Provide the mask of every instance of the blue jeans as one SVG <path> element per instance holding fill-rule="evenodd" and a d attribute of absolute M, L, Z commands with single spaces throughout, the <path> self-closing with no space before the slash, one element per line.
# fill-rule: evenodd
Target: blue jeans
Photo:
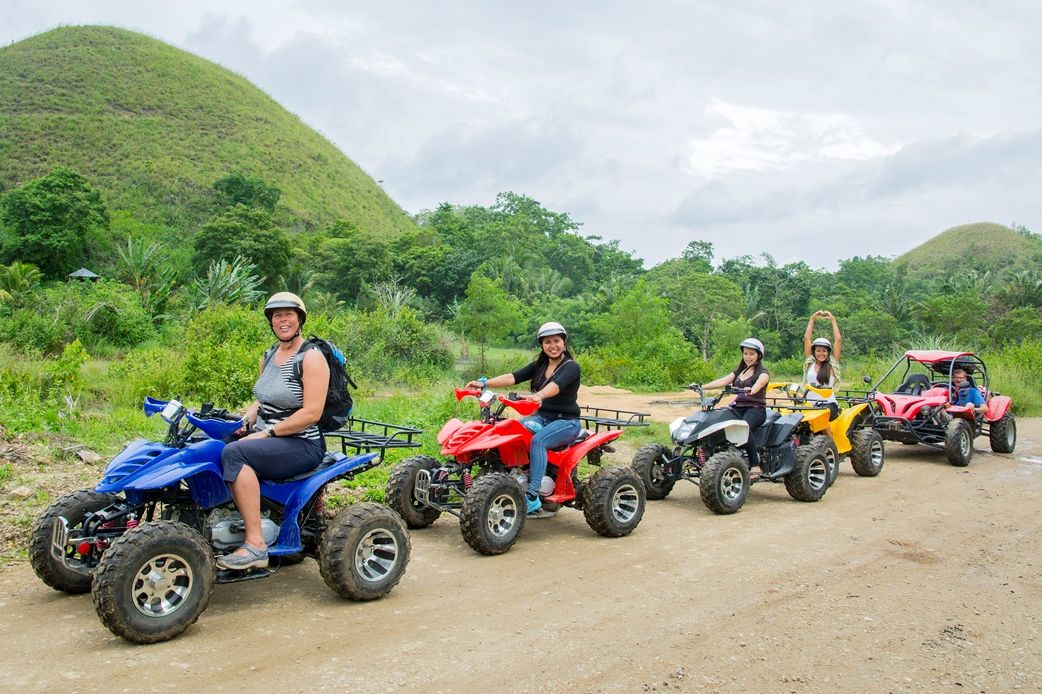
<path fill-rule="evenodd" d="M 524 421 L 536 422 L 542 425 L 541 429 L 533 435 L 530 447 L 529 496 L 538 497 L 542 479 L 545 475 L 547 464 L 547 449 L 566 445 L 572 443 L 578 436 L 581 430 L 579 419 L 560 419 L 548 421 L 537 414 L 524 418 Z"/>

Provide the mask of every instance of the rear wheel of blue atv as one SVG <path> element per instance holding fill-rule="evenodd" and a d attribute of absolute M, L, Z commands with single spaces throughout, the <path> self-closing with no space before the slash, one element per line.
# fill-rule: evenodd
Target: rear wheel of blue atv
<path fill-rule="evenodd" d="M 508 474 L 496 472 L 483 475 L 476 479 L 464 499 L 461 510 L 460 528 L 464 539 L 471 548 L 484 555 L 497 555 L 508 551 L 517 540 L 525 524 L 526 514 L 525 494 L 518 482 Z"/>
<path fill-rule="evenodd" d="M 38 518 L 31 533 L 29 551 L 31 564 L 38 577 L 47 585 L 57 590 L 71 594 L 87 593 L 91 590 L 92 575 L 86 571 L 80 572 L 69 568 L 52 554 L 52 533 L 55 521 L 60 517 L 64 517 L 71 529 L 80 524 L 88 514 L 101 509 L 117 501 L 119 497 L 113 494 L 98 493 L 92 490 L 80 490 L 64 496 L 45 510 Z"/>
<path fill-rule="evenodd" d="M 970 424 L 962 419 L 952 419 L 948 424 L 945 431 L 945 452 L 949 463 L 954 466 L 965 467 L 971 462 L 973 450 L 972 446 L 973 434 Z"/>
<path fill-rule="evenodd" d="M 644 486 L 647 499 L 652 500 L 660 500 L 666 498 L 670 493 L 675 484 L 675 480 L 668 479 L 665 472 L 665 464 L 670 452 L 666 446 L 659 444 L 646 444 L 639 447 L 630 466 L 637 472 Z"/>
<path fill-rule="evenodd" d="M 319 559 L 320 572 L 327 586 L 343 598 L 358 601 L 374 600 L 390 592 L 403 576 L 410 557 L 411 546 L 408 531 L 400 516 L 392 509 L 373 503 L 360 503 L 349 506 L 338 513 L 328 526 L 323 536 Z"/>
<path fill-rule="evenodd" d="M 621 537 L 629 534 L 640 524 L 646 504 L 645 489 L 639 475 L 630 467 L 616 466 L 600 469 L 583 485 L 581 498 L 584 515 L 589 526 L 596 532 L 605 537 Z"/>
<path fill-rule="evenodd" d="M 699 488 L 702 501 L 712 512 L 719 514 L 732 514 L 740 510 L 746 499 L 750 485 L 750 477 L 748 465 L 744 457 L 737 450 L 724 450 L 710 457 L 706 462 L 699 480 Z"/>
<path fill-rule="evenodd" d="M 158 521 L 143 524 L 129 530 L 116 540 L 102 558 L 95 574 L 92 589 L 93 599 L 99 618 L 114 634 L 134 643 L 156 643 L 174 638 L 195 622 L 207 606 L 212 594 L 215 576 L 213 555 L 200 534 L 186 525 L 171 521 Z"/>
<path fill-rule="evenodd" d="M 428 527 L 440 516 L 441 512 L 417 500 L 415 493 L 415 485 L 417 477 L 421 470 L 432 471 L 439 467 L 438 461 L 430 455 L 416 455 L 404 459 L 394 467 L 386 487 L 386 504 L 399 514 L 410 529 L 419 529 Z"/>

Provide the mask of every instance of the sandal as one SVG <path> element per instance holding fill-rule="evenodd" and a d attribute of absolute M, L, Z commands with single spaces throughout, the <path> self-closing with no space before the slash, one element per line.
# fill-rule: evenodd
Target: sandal
<path fill-rule="evenodd" d="M 233 570 L 244 570 L 254 568 L 266 568 L 269 563 L 268 549 L 266 547 L 261 549 L 245 543 L 238 549 L 245 550 L 245 555 L 238 554 L 239 550 L 222 556 L 216 560 L 216 564 L 219 568 Z"/>

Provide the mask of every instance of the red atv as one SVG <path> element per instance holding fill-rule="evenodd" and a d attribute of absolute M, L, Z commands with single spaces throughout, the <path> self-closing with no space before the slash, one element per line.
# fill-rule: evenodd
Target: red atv
<path fill-rule="evenodd" d="M 475 396 L 480 404 L 480 420 L 465 422 L 454 418 L 444 425 L 437 437 L 444 463 L 429 455 L 415 455 L 400 462 L 391 473 L 386 492 L 387 504 L 400 513 L 410 529 L 429 527 L 443 511 L 458 516 L 463 537 L 473 550 L 486 555 L 504 554 L 518 539 L 526 521 L 525 491 L 528 485 L 529 448 L 533 433 L 519 420 L 502 416 L 507 407 L 523 417 L 534 413 L 540 406 L 535 402 L 497 395 L 490 390 L 455 389 L 456 400 Z M 645 425 L 644 414 L 612 410 L 614 418 L 599 416 L 605 411 L 582 408 L 589 413 L 581 418 L 596 429 L 592 434 L 584 430 L 572 445 L 548 451 L 547 473 L 541 484 L 542 508 L 551 513 L 564 506 L 582 509 L 590 528 L 605 537 L 620 537 L 630 534 L 640 522 L 645 508 L 645 489 L 638 475 L 628 466 L 603 467 L 586 480 L 578 480 L 578 464 L 585 456 L 592 465 L 600 465 L 602 453 L 612 450 L 608 444 L 623 433 L 619 428 L 600 431 L 601 426 Z"/>
<path fill-rule="evenodd" d="M 969 352 L 934 351 L 907 351 L 867 394 L 872 407 L 871 426 L 884 439 L 909 444 L 922 444 L 944 450 L 950 465 L 964 467 L 970 463 L 973 451 L 973 438 L 987 433 L 992 451 L 1002 453 L 1012 453 L 1016 444 L 1016 424 L 1011 409 L 1011 398 L 991 392 L 987 368 L 983 360 Z M 976 413 L 972 405 L 957 405 L 958 394 L 952 373 L 958 369 L 965 370 L 969 386 L 977 388 L 986 401 L 986 413 Z M 891 392 L 880 392 L 888 379 L 904 365 L 897 387 Z M 870 384 L 872 380 L 867 376 L 863 379 Z"/>

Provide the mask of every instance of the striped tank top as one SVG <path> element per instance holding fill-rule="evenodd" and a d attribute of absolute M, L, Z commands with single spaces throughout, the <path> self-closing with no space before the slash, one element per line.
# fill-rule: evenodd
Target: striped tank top
<path fill-rule="evenodd" d="M 253 393 L 259 405 L 257 428 L 262 430 L 265 426 L 283 421 L 303 406 L 303 393 L 302 386 L 295 376 L 295 369 L 303 367 L 298 365 L 305 353 L 297 352 L 281 365 L 275 364 L 275 354 L 269 360 L 253 388 Z M 289 435 L 310 440 L 320 441 L 322 436 L 316 423 L 300 432 Z"/>

